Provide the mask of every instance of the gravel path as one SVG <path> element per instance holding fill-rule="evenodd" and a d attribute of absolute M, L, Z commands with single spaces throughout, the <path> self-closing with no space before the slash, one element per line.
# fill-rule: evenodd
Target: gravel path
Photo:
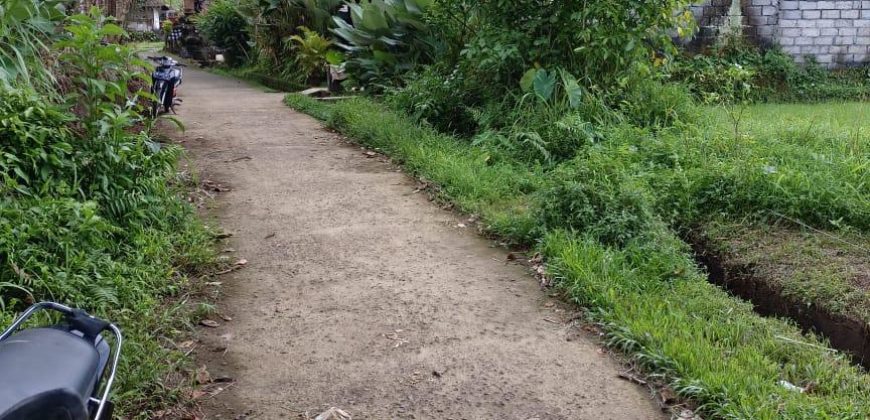
<path fill-rule="evenodd" d="M 236 257 L 249 260 L 245 268 L 221 277 L 224 293 L 218 309 L 233 320 L 204 331 L 199 356 L 213 376 L 234 377 L 234 385 L 205 404 L 208 419 L 294 419 L 312 417 L 335 405 L 358 419 L 646 419 L 663 417 L 646 390 L 616 377 L 621 368 L 590 336 L 567 324 L 573 310 L 548 296 L 524 267 L 504 263 L 507 253 L 463 226 L 464 218 L 437 207 L 415 190 L 415 182 L 379 157 L 369 157 L 309 117 L 282 106 L 280 94 L 267 93 L 234 80 L 190 69 L 180 90 L 184 103 L 178 111 L 188 130 L 179 136 L 205 179 L 231 188 L 216 199 L 213 211 L 224 230 L 235 234 L 228 242 Z"/>

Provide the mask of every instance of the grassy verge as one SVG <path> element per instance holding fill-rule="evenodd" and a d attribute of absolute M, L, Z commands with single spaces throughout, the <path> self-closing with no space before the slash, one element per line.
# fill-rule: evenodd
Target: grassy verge
<path fill-rule="evenodd" d="M 414 124 L 378 104 L 361 98 L 330 105 L 296 95 L 287 95 L 286 104 L 323 120 L 330 126 L 368 146 L 382 150 L 415 175 L 437 185 L 443 197 L 456 203 L 461 210 L 479 214 L 490 232 L 524 244 L 538 244 L 563 288 L 571 299 L 589 309 L 590 316 L 604 327 L 610 345 L 623 351 L 650 375 L 656 376 L 682 396 L 697 402 L 700 414 L 719 418 L 866 418 L 870 413 L 870 377 L 812 336 L 805 336 L 789 323 L 756 315 L 750 306 L 708 283 L 693 261 L 688 248 L 668 227 L 673 220 L 690 220 L 690 216 L 676 214 L 666 218 L 655 216 L 650 208 L 664 208 L 663 202 L 639 187 L 651 179 L 627 178 L 616 184 L 601 181 L 606 174 L 578 172 L 576 166 L 554 174 L 527 166 L 503 161 L 492 162 L 478 148 Z M 582 214 L 565 221 L 562 205 L 546 197 L 571 195 L 593 199 L 590 205 L 616 218 L 591 223 Z M 596 188 L 617 188 L 612 199 L 584 190 L 584 184 Z M 787 388 L 782 381 L 804 388 L 804 393 Z M 680 177 L 658 177 L 673 186 Z M 629 154 L 636 150 L 623 143 L 620 148 Z M 583 176 L 583 183 L 565 182 L 578 176 Z M 663 153 L 657 157 L 665 160 L 674 154 Z M 679 145 L 676 138 L 667 147 Z M 625 212 L 634 207 L 638 212 Z"/>

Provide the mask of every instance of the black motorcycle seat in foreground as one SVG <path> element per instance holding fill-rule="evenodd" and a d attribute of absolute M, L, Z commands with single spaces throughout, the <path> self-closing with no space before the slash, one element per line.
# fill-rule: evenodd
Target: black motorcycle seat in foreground
<path fill-rule="evenodd" d="M 61 330 L 50 328 L 36 328 L 23 330 L 0 342 L 0 365 L 3 369 L 0 373 L 0 420 L 35 418 L 27 414 L 39 412 L 39 407 L 59 407 L 51 419 L 71 419 L 86 418 L 87 408 L 82 402 L 88 400 L 95 386 L 94 372 L 99 365 L 99 355 L 94 345 L 85 339 Z"/>

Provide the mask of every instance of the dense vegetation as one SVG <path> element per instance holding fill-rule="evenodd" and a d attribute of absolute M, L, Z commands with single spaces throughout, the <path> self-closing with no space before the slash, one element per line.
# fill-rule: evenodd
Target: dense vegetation
<path fill-rule="evenodd" d="M 826 261 L 825 252 L 866 253 L 870 192 L 867 186 L 868 136 L 861 117 L 849 124 L 836 124 L 787 108 L 750 107 L 750 102 L 867 98 L 866 69 L 835 74 L 813 65 L 799 66 L 776 49 L 761 51 L 736 38 L 727 39 L 706 55 L 687 56 L 674 47 L 671 36 L 691 32 L 690 15 L 675 13 L 685 1 L 521 1 L 381 0 L 350 5 L 350 22 L 336 13 L 336 1 L 240 2 L 237 9 L 249 16 L 273 20 L 248 26 L 256 65 L 282 63 L 282 76 L 312 82 L 340 55 L 348 75 L 344 87 L 378 94 L 377 99 L 356 99 L 331 105 L 289 95 L 289 103 L 369 146 L 382 150 L 434 184 L 441 198 L 480 216 L 487 231 L 518 245 L 535 247 L 547 257 L 556 283 L 570 299 L 589 309 L 589 318 L 603 326 L 609 344 L 632 356 L 635 365 L 694 403 L 701 414 L 715 418 L 866 418 L 870 414 L 870 376 L 786 321 L 760 317 L 749 306 L 708 282 L 687 241 L 700 236 L 743 244 L 741 257 L 750 257 L 750 250 L 763 250 L 778 238 L 835 237 L 822 253 L 817 241 L 805 240 L 801 254 L 755 252 L 751 262 L 762 267 L 805 267 L 811 261 Z M 867 314 L 867 291 L 854 284 L 853 272 L 839 263 L 838 269 L 819 271 L 819 276 L 771 275 L 771 282 L 798 302 L 835 313 Z M 299 42 L 273 43 L 280 38 L 265 34 L 281 26 L 283 39 L 318 36 L 330 41 L 317 66 Z M 861 113 L 862 104 L 847 104 L 837 108 L 847 113 Z"/>
<path fill-rule="evenodd" d="M 178 390 L 165 381 L 183 359 L 168 347 L 187 321 L 190 310 L 179 304 L 170 304 L 163 298 L 187 293 L 187 275 L 203 268 L 212 261 L 211 236 L 197 220 L 192 209 L 181 197 L 175 166 L 182 150 L 162 143 L 150 134 L 153 121 L 143 117 L 141 103 L 146 95 L 146 66 L 129 46 L 104 41 L 122 39 L 126 34 L 117 26 L 104 20 L 98 11 L 66 16 L 57 2 L 3 0 L 0 7 L 11 12 L 0 15 L 0 60 L 0 222 L 0 325 L 9 325 L 16 313 L 35 301 L 54 300 L 82 308 L 119 324 L 126 337 L 115 396 L 121 414 L 148 418 L 151 408 L 161 408 L 179 400 Z"/>

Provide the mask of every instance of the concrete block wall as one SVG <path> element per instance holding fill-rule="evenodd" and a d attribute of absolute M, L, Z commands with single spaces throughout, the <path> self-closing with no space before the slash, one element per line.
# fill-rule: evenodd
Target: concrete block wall
<path fill-rule="evenodd" d="M 726 32 L 732 21 L 740 22 L 742 34 L 763 48 L 778 44 L 799 62 L 804 62 L 810 55 L 820 63 L 830 68 L 856 66 L 870 64 L 870 0 L 708 0 L 690 7 L 698 21 L 699 31 L 688 46 L 696 48 L 711 44 Z M 735 12 L 741 14 L 735 18 Z"/>
<path fill-rule="evenodd" d="M 719 37 L 723 35 L 728 24 L 728 13 L 733 0 L 707 0 L 705 2 L 689 6 L 697 22 L 698 27 L 698 31 L 691 42 L 694 47 L 698 47 L 713 44 Z"/>
<path fill-rule="evenodd" d="M 780 0 L 779 5 L 779 32 L 776 39 L 784 50 L 795 57 L 798 61 L 802 61 L 808 56 L 814 56 L 819 63 L 833 67 L 865 64 L 870 58 L 870 1 L 810 1 Z"/>

